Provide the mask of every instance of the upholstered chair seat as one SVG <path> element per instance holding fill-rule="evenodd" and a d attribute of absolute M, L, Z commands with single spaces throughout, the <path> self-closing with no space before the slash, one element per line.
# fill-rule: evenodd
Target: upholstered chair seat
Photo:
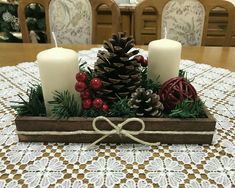
<path fill-rule="evenodd" d="M 75 43 L 84 44 L 88 44 L 92 42 L 92 9 L 89 0 L 51 0 L 51 2 L 49 8 L 49 17 L 50 29 L 55 33 L 57 40 L 58 44 L 71 44 Z"/>
<path fill-rule="evenodd" d="M 164 38 L 165 36 L 165 28 L 167 32 L 167 38 L 172 39 L 178 41 L 182 43 L 182 45 L 197 46 L 201 45 L 203 30 L 205 14 L 205 10 L 203 5 L 197 0 L 170 0 L 165 6 L 163 10 L 162 16 L 162 20 L 161 37 Z"/>

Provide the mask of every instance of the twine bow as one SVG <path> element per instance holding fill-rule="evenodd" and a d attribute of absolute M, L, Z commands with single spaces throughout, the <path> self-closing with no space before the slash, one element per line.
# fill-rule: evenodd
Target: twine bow
<path fill-rule="evenodd" d="M 121 123 L 116 125 L 107 118 L 103 116 L 99 116 L 95 118 L 94 119 L 92 123 L 93 128 L 96 133 L 104 135 L 102 137 L 98 139 L 89 146 L 89 148 L 93 147 L 93 146 L 107 137 L 111 135 L 116 134 L 120 136 L 123 135 L 141 144 L 143 144 L 151 146 L 157 146 L 161 143 L 158 142 L 154 143 L 144 141 L 134 136 L 141 134 L 142 132 L 143 134 L 145 129 L 145 125 L 144 121 L 138 118 L 130 118 Z M 133 121 L 139 122 L 141 125 L 141 126 L 140 130 L 134 131 L 127 130 L 122 127 L 130 122 L 134 122 Z M 97 129 L 96 122 L 101 120 L 105 120 L 109 125 L 113 127 L 113 129 L 109 131 L 105 130 L 102 130 L 98 128 Z"/>

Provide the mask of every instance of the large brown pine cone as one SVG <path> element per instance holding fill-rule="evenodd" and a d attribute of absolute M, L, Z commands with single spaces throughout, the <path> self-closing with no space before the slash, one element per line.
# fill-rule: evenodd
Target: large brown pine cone
<path fill-rule="evenodd" d="M 136 50 L 129 52 L 134 45 L 134 41 L 132 37 L 127 37 L 125 33 L 119 33 L 112 36 L 112 38 L 104 42 L 104 47 L 106 50 L 99 51 L 97 55 L 98 58 L 96 62 L 94 71 L 96 76 L 101 79 L 103 85 L 102 89 L 97 92 L 104 99 L 113 100 L 117 98 L 117 96 L 124 97 L 129 96 L 140 86 L 141 82 L 141 74 L 140 63 L 136 60 L 131 57 L 135 55 L 140 51 Z"/>

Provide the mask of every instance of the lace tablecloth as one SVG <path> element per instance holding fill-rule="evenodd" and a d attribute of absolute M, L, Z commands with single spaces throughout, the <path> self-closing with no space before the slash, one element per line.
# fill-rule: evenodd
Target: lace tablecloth
<path fill-rule="evenodd" d="M 197 64 L 188 60 L 182 60 L 181 65 L 181 69 L 187 71 L 188 78 L 193 80 L 193 84 L 197 90 L 201 98 L 217 120 L 216 131 L 212 145 L 161 145 L 158 147 L 152 147 L 136 144 L 125 144 L 121 145 L 109 144 L 101 144 L 91 151 L 87 149 L 88 144 L 38 143 L 19 143 L 15 130 L 15 126 L 14 119 L 16 114 L 14 110 L 10 108 L 11 102 L 18 100 L 17 94 L 24 96 L 30 82 L 31 83 L 39 83 L 39 78 L 38 67 L 36 63 L 30 62 L 22 63 L 16 66 L 0 68 L 0 188 L 5 187 L 17 188 L 18 187 L 71 187 L 75 188 L 96 187 L 148 188 L 153 187 L 181 187 L 194 188 L 231 187 L 235 187 L 235 84 L 235 73 L 220 68 L 216 68 L 203 64 Z M 92 65 L 97 49 L 89 51 L 82 51 L 78 53 L 84 59 L 90 61 Z"/>

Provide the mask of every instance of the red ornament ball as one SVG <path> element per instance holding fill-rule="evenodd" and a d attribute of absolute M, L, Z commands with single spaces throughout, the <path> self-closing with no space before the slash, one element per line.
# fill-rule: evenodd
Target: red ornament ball
<path fill-rule="evenodd" d="M 141 66 L 146 67 L 148 66 L 148 60 L 145 59 L 144 62 L 141 63 Z"/>
<path fill-rule="evenodd" d="M 92 104 L 92 103 L 91 99 L 86 99 L 82 101 L 82 106 L 84 109 L 88 109 L 91 108 Z"/>
<path fill-rule="evenodd" d="M 87 78 L 87 74 L 84 72 L 80 72 L 76 74 L 76 80 L 78 81 L 85 82 Z"/>
<path fill-rule="evenodd" d="M 82 99 L 88 99 L 90 97 L 90 93 L 88 89 L 86 89 L 80 93 Z"/>
<path fill-rule="evenodd" d="M 102 108 L 103 104 L 103 100 L 100 98 L 95 98 L 92 103 L 95 108 Z"/>
<path fill-rule="evenodd" d="M 102 86 L 102 81 L 98 78 L 93 78 L 90 83 L 91 87 L 95 90 L 99 90 Z"/>
<path fill-rule="evenodd" d="M 108 111 L 109 110 L 109 106 L 107 104 L 103 104 L 102 109 L 104 111 Z"/>
<path fill-rule="evenodd" d="M 172 78 L 167 81 L 163 83 L 160 89 L 159 94 L 161 101 L 163 104 L 165 109 L 169 111 L 175 108 L 176 105 L 181 103 L 183 100 L 187 99 L 192 100 L 196 100 L 197 98 L 197 93 L 194 87 L 190 84 L 188 80 L 187 80 L 183 77 L 174 77 L 176 78 Z"/>
<path fill-rule="evenodd" d="M 142 64 L 145 60 L 143 56 L 141 55 L 137 55 L 133 58 L 135 59 L 140 63 Z"/>
<path fill-rule="evenodd" d="M 75 90 L 79 92 L 81 92 L 85 90 L 86 86 L 85 82 L 81 82 L 80 81 L 76 82 L 75 86 Z"/>

